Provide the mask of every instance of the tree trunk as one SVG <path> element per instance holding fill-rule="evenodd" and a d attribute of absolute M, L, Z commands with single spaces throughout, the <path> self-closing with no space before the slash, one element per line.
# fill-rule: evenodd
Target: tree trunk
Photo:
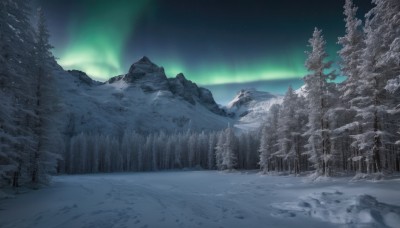
<path fill-rule="evenodd" d="M 381 172 L 381 163 L 380 152 L 381 142 L 379 134 L 377 133 L 379 129 L 378 130 L 379 122 L 377 112 L 377 110 L 375 110 L 374 115 L 374 130 L 375 134 L 374 139 L 373 153 L 372 160 L 373 160 L 374 172 Z"/>

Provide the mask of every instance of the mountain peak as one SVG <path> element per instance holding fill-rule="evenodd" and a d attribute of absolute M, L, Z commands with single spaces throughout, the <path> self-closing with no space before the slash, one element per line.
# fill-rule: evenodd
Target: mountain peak
<path fill-rule="evenodd" d="M 198 102 L 211 111 L 219 115 L 225 116 L 226 113 L 216 104 L 211 92 L 204 88 L 199 87 L 193 82 L 185 77 L 183 73 L 179 73 L 175 78 L 167 78 L 165 74 L 164 69 L 151 62 L 149 58 L 145 56 L 131 66 L 130 70 L 127 74 L 118 76 L 110 79 L 108 83 L 112 84 L 112 83 L 123 80 L 125 82 L 140 88 L 145 92 L 151 93 L 160 91 L 169 92 L 173 95 L 181 98 L 194 106 Z"/>
<path fill-rule="evenodd" d="M 180 73 L 176 75 L 176 78 L 180 80 L 186 80 L 186 78 L 183 73 Z"/>
<path fill-rule="evenodd" d="M 68 70 L 67 72 L 78 79 L 79 79 L 80 82 L 90 86 L 95 85 L 97 85 L 101 83 L 99 82 L 94 80 L 89 77 L 85 72 L 78 70 Z"/>
<path fill-rule="evenodd" d="M 235 107 L 237 108 L 246 104 L 247 104 L 252 101 L 257 101 L 268 100 L 277 97 L 267 92 L 259 91 L 253 88 L 248 88 L 250 89 L 243 89 L 239 91 L 235 97 L 227 106 L 230 109 Z"/>
<path fill-rule="evenodd" d="M 137 63 L 146 64 L 154 64 L 147 56 L 143 56 Z"/>
<path fill-rule="evenodd" d="M 148 57 L 144 56 L 136 62 L 132 64 L 129 70 L 129 73 L 154 73 L 158 72 L 160 73 L 164 73 L 164 69 L 153 63 Z"/>
<path fill-rule="evenodd" d="M 144 56 L 136 62 L 133 63 L 131 67 L 131 68 L 135 66 L 141 67 L 152 68 L 159 68 L 156 64 L 151 61 L 147 56 Z"/>

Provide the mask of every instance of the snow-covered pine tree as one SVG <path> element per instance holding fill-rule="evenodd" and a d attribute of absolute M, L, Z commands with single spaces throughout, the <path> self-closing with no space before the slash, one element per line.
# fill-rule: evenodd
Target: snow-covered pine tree
<path fill-rule="evenodd" d="M 269 170 L 269 162 L 271 155 L 271 151 L 269 151 L 269 148 L 267 138 L 268 136 L 267 127 L 263 127 L 263 128 L 260 141 L 259 154 L 260 152 L 259 161 L 259 165 L 261 170 L 265 175 Z"/>
<path fill-rule="evenodd" d="M 35 70 L 34 91 L 35 107 L 34 105 L 35 121 L 34 130 L 36 145 L 31 155 L 30 164 L 30 174 L 32 184 L 36 185 L 40 183 L 47 183 L 49 178 L 48 173 L 55 172 L 55 167 L 57 163 L 57 158 L 56 154 L 50 151 L 55 149 L 52 144 L 52 140 L 56 141 L 58 135 L 54 127 L 53 108 L 56 100 L 55 97 L 51 67 L 54 62 L 54 58 L 51 52 L 52 47 L 49 43 L 49 38 L 50 36 L 46 26 L 46 21 L 43 11 L 39 8 L 37 12 L 38 21 L 35 36 Z"/>
<path fill-rule="evenodd" d="M 237 144 L 238 142 L 238 161 L 237 168 L 240 169 L 244 169 L 246 165 L 246 135 L 248 134 L 244 133 L 243 133 L 238 136 Z"/>
<path fill-rule="evenodd" d="M 209 135 L 208 146 L 208 159 L 207 168 L 210 169 L 215 169 L 215 151 L 217 140 L 217 135 L 213 132 L 212 131 Z"/>
<path fill-rule="evenodd" d="M 171 169 L 172 165 L 171 164 L 171 159 L 173 152 L 174 148 L 173 147 L 174 142 L 173 141 L 173 135 L 171 135 L 167 137 L 167 140 L 165 144 L 164 150 L 163 150 L 165 154 L 164 153 L 164 158 L 163 167 L 162 165 L 161 169 Z"/>
<path fill-rule="evenodd" d="M 222 156 L 222 164 L 223 169 L 227 169 L 227 170 L 231 171 L 236 167 L 237 163 L 237 153 L 236 149 L 237 147 L 237 143 L 236 136 L 235 136 L 233 128 L 229 126 L 224 132 L 225 141 L 223 146 L 224 148 Z"/>
<path fill-rule="evenodd" d="M 336 107 L 331 109 L 329 115 L 329 120 L 331 124 L 331 128 L 334 129 L 331 133 L 332 141 L 332 153 L 335 157 L 336 168 L 345 171 L 349 169 L 361 168 L 363 166 L 357 165 L 362 163 L 362 156 L 360 156 L 360 152 L 355 144 L 352 144 L 352 140 L 351 135 L 358 134 L 359 129 L 359 125 L 355 117 L 357 108 L 355 105 L 357 102 L 359 81 L 361 76 L 360 71 L 360 67 L 362 59 L 362 52 L 364 47 L 363 36 L 363 32 L 361 29 L 362 21 L 356 17 L 357 9 L 352 0 L 346 0 L 344 7 L 344 11 L 346 27 L 346 35 L 338 38 L 338 44 L 342 45 L 342 49 L 338 53 L 342 59 L 340 63 L 342 75 L 347 76 L 346 80 L 339 85 L 340 96 L 340 100 L 336 103 Z"/>
<path fill-rule="evenodd" d="M 308 55 L 305 65 L 310 73 L 304 77 L 306 88 L 308 92 L 307 98 L 309 107 L 309 120 L 308 125 L 309 129 L 306 133 L 308 137 L 307 153 L 316 170 L 317 175 L 331 176 L 331 170 L 332 160 L 331 153 L 331 144 L 329 123 L 327 120 L 326 114 L 329 108 L 331 95 L 330 92 L 334 84 L 329 81 L 335 79 L 335 74 L 332 72 L 325 72 L 331 67 L 332 62 L 325 60 L 328 56 L 325 50 L 326 43 L 322 35 L 322 31 L 316 28 L 315 29 L 312 38 L 308 41 L 312 51 L 306 52 Z"/>
<path fill-rule="evenodd" d="M 207 134 L 203 131 L 198 135 L 198 156 L 199 160 L 198 165 L 203 168 L 207 168 L 208 166 L 208 147 L 209 149 L 208 142 L 209 138 Z"/>
<path fill-rule="evenodd" d="M 91 173 L 97 173 L 98 171 L 98 153 L 97 144 L 96 137 L 92 135 L 90 135 L 87 137 L 86 144 L 87 151 L 86 162 L 86 172 Z"/>
<path fill-rule="evenodd" d="M 354 136 L 355 140 L 354 144 L 357 145 L 366 161 L 366 173 L 379 172 L 388 168 L 388 147 L 393 148 L 396 132 L 396 118 L 391 115 L 389 111 L 398 104 L 399 98 L 390 94 L 384 89 L 388 81 L 395 78 L 399 75 L 400 69 L 398 62 L 398 53 L 400 41 L 400 21 L 399 17 L 400 11 L 400 2 L 396 0 L 373 0 L 375 6 L 366 14 L 366 21 L 364 29 L 365 33 L 365 46 L 362 56 L 362 63 L 360 67 L 361 74 L 359 90 L 356 104 L 358 113 L 357 117 L 362 124 L 360 133 Z"/>
<path fill-rule="evenodd" d="M 18 168 L 18 154 L 13 149 L 13 144 L 15 144 L 15 140 L 13 134 L 13 115 L 14 109 L 12 102 L 11 80 L 12 76 L 9 69 L 11 40 L 15 38 L 16 34 L 8 25 L 10 20 L 7 9 L 9 1 L 1 1 L 0 4 L 0 73 L 0 148 L 0 187 L 8 185 L 12 182 L 13 173 L 17 172 Z"/>
<path fill-rule="evenodd" d="M 35 106 L 35 71 L 34 52 L 35 54 L 34 29 L 30 22 L 30 9 L 28 0 L 18 0 L 14 1 L 3 1 L 6 7 L 8 22 L 5 26 L 11 28 L 12 32 L 5 35 L 11 35 L 8 40 L 10 42 L 6 44 L 6 57 L 8 64 L 8 71 L 10 74 L 7 79 L 10 87 L 10 93 L 12 104 L 13 127 L 12 132 L 14 139 L 12 150 L 18 154 L 17 160 L 18 166 L 13 175 L 12 184 L 14 187 L 31 183 L 30 167 L 31 161 L 31 155 L 36 151 L 35 126 L 35 114 L 34 110 Z"/>
<path fill-rule="evenodd" d="M 305 108 L 305 100 L 303 97 L 299 97 L 292 88 L 291 85 L 287 91 L 281 106 L 278 122 L 277 129 L 278 146 L 278 150 L 275 154 L 279 157 L 284 159 L 283 161 L 284 165 L 283 167 L 285 171 L 293 172 L 297 174 L 302 170 L 307 170 L 307 167 L 304 167 L 303 162 L 303 157 L 304 139 L 302 135 L 304 134 L 304 128 L 307 122 L 307 116 Z"/>
<path fill-rule="evenodd" d="M 216 166 L 218 170 L 223 170 L 224 168 L 223 163 L 223 159 L 225 147 L 225 142 L 226 138 L 224 134 L 224 131 L 220 131 L 217 135 L 217 141 L 215 149 L 215 158 Z"/>
<path fill-rule="evenodd" d="M 111 142 L 112 138 L 109 136 L 102 136 L 103 140 L 101 142 L 102 147 L 103 163 L 103 171 L 101 172 L 111 172 L 111 149 L 112 151 Z"/>
<path fill-rule="evenodd" d="M 275 169 L 275 171 L 282 171 L 282 165 L 281 158 L 275 156 L 278 150 L 278 140 L 277 135 L 278 123 L 280 108 L 280 104 L 275 104 L 271 106 L 268 115 L 267 120 L 261 134 L 259 150 L 258 150 L 260 154 L 259 159 L 259 164 L 261 169 L 264 173 Z"/>
<path fill-rule="evenodd" d="M 400 74 L 397 78 L 389 80 L 385 88 L 388 92 L 396 96 L 400 96 Z M 396 115 L 400 114 L 400 104 L 398 104 L 392 111 L 393 114 Z M 397 168 L 395 163 L 394 168 L 396 171 L 400 171 L 400 163 L 397 162 Z M 396 146 L 399 146 L 400 144 L 400 137 L 397 137 L 397 141 L 395 142 Z M 397 133 L 400 134 L 400 125 L 398 121 L 396 124 L 399 128 L 399 129 Z M 400 159 L 395 158 L 392 160 L 398 160 Z M 394 154 L 396 154 L 395 152 Z"/>
<path fill-rule="evenodd" d="M 143 166 L 143 170 L 146 171 L 152 170 L 152 156 L 153 138 L 153 134 L 148 134 L 150 135 L 147 135 L 144 147 L 143 154 L 143 158 L 142 162 Z"/>
<path fill-rule="evenodd" d="M 297 100 L 297 94 L 295 94 L 291 86 L 289 86 L 284 98 L 281 106 L 277 129 L 278 141 L 278 151 L 276 152 L 277 156 L 283 158 L 285 163 L 284 168 L 290 172 L 295 171 L 295 164 L 296 154 L 294 149 L 295 147 L 294 142 L 295 144 L 294 133 L 299 130 L 296 128 L 295 115 L 295 111 Z"/>
<path fill-rule="evenodd" d="M 196 152 L 198 148 L 197 147 L 197 134 L 193 133 L 190 134 L 188 141 L 188 151 L 187 149 L 188 155 L 188 161 L 189 167 L 194 167 L 194 166 L 196 163 Z"/>
<path fill-rule="evenodd" d="M 246 139 L 246 165 L 247 169 L 254 169 L 258 168 L 258 158 L 259 156 L 258 149 L 260 145 L 260 132 L 258 131 L 255 132 L 247 134 Z"/>
<path fill-rule="evenodd" d="M 308 156 L 304 152 L 305 146 L 307 142 L 307 138 L 303 134 L 307 131 L 308 117 L 309 111 L 307 107 L 307 102 L 306 98 L 302 96 L 298 96 L 297 99 L 295 117 L 295 122 L 294 129 L 292 133 L 294 140 L 294 144 L 293 149 L 296 156 L 296 170 L 297 168 L 296 174 L 301 172 L 310 170 Z"/>
<path fill-rule="evenodd" d="M 356 17 L 357 12 L 358 8 L 354 5 L 352 0 L 346 0 L 344 7 L 344 9 L 346 32 L 345 36 L 338 38 L 338 42 L 342 47 L 338 53 L 341 58 L 340 65 L 342 74 L 347 77 L 345 82 L 341 88 L 341 92 L 342 94 L 341 98 L 344 102 L 342 103 L 351 105 L 352 101 L 356 94 L 359 83 L 360 77 L 360 66 L 362 58 L 361 57 L 364 46 L 363 37 L 363 32 L 361 29 L 362 21 Z"/>
<path fill-rule="evenodd" d="M 183 149 L 183 136 L 182 134 L 178 134 L 176 137 L 176 142 L 174 154 L 174 168 L 182 168 L 183 164 L 182 157 Z"/>
<path fill-rule="evenodd" d="M 84 173 L 86 172 L 87 146 L 87 135 L 83 133 L 81 133 L 71 139 L 70 153 L 70 159 L 71 157 L 70 164 L 71 172 L 69 173 Z"/>
<path fill-rule="evenodd" d="M 383 44 L 383 55 L 380 56 L 376 66 L 382 71 L 383 80 L 387 82 L 385 84 L 392 80 L 398 80 L 400 77 L 400 2 L 398 1 L 388 0 L 390 1 L 376 1 L 377 7 L 383 10 L 378 10 L 383 16 L 384 25 L 378 25 L 382 27 L 379 30 L 386 34 L 384 43 Z M 400 127 L 400 111 L 399 113 L 400 105 L 400 98 L 399 93 L 394 92 L 390 93 L 388 90 L 384 90 L 383 94 L 384 101 L 388 108 L 387 112 L 388 114 L 388 118 L 384 118 L 384 128 L 388 133 L 387 137 L 383 137 L 382 144 L 384 151 L 383 155 L 381 159 L 382 165 L 382 169 L 387 172 L 400 171 L 400 145 L 397 143 L 400 138 L 400 132 L 398 132 L 398 127 Z"/>
<path fill-rule="evenodd" d="M 133 149 L 133 144 L 134 136 L 135 138 L 134 132 L 131 132 L 125 131 L 123 135 L 120 147 L 120 149 L 123 161 L 123 170 L 126 171 L 131 171 L 132 169 L 132 159 L 131 157 L 133 153 L 132 151 L 134 148 Z"/>

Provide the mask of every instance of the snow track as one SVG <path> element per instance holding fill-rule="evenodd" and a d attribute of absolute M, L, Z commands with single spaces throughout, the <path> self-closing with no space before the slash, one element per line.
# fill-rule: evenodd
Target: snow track
<path fill-rule="evenodd" d="M 329 182 L 309 183 L 298 177 L 264 176 L 254 173 L 229 173 L 210 171 L 188 171 L 180 172 L 136 173 L 63 176 L 54 177 L 53 184 L 47 188 L 19 195 L 15 198 L 0 201 L 0 228 L 16 227 L 20 228 L 75 227 L 97 227 L 102 228 L 113 227 L 117 228 L 140 227 L 258 227 L 335 227 L 339 225 L 365 225 L 363 227 L 389 227 L 398 220 L 400 200 L 396 189 L 400 189 L 400 181 L 396 180 L 376 182 L 350 182 L 344 178 Z M 328 216 L 351 206 L 371 211 L 376 210 L 382 212 L 381 220 L 357 220 L 359 213 L 354 210 L 354 216 L 344 217 L 335 220 Z M 315 211 L 319 216 L 310 216 L 310 211 Z M 358 196 L 366 194 L 372 196 Z"/>

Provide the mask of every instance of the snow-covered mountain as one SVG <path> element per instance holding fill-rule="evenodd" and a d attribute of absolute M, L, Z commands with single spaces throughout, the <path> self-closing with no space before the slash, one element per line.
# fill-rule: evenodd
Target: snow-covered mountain
<path fill-rule="evenodd" d="M 233 115 L 236 123 L 235 126 L 240 129 L 245 130 L 252 130 L 257 128 L 264 122 L 268 112 L 270 108 L 273 104 L 281 104 L 283 97 L 281 96 L 273 95 L 267 92 L 258 91 L 254 89 L 244 89 L 239 91 L 233 100 L 226 106 L 226 110 Z"/>
<path fill-rule="evenodd" d="M 131 66 L 127 74 L 116 76 L 105 82 L 100 82 L 93 80 L 83 72 L 75 70 L 65 71 L 60 68 L 53 69 L 57 76 L 55 82 L 60 98 L 57 110 L 59 117 L 59 131 L 66 135 L 72 136 L 82 132 L 89 133 L 98 133 L 120 135 L 127 130 L 134 130 L 140 132 L 169 131 L 185 131 L 191 129 L 197 131 L 221 130 L 231 124 L 242 130 L 253 130 L 258 128 L 264 120 L 270 107 L 274 104 L 282 102 L 282 97 L 251 89 L 241 90 L 233 100 L 225 107 L 221 108 L 214 100 L 212 93 L 207 89 L 198 86 L 191 81 L 186 79 L 183 74 L 179 74 L 174 78 L 167 78 L 163 69 L 150 61 L 146 56 Z"/>
<path fill-rule="evenodd" d="M 74 135 L 82 132 L 120 134 L 127 130 L 135 130 L 140 132 L 165 131 L 181 131 L 190 129 L 197 130 L 218 130 L 226 127 L 233 119 L 228 117 L 223 109 L 219 108 L 209 90 L 199 87 L 194 83 L 186 79 L 182 73 L 173 78 L 167 78 L 162 67 L 159 67 L 144 57 L 137 62 L 133 64 L 127 74 L 114 77 L 104 83 L 94 81 L 84 73 L 79 71 L 65 71 L 61 69 L 55 69 L 58 92 L 61 98 L 57 111 L 60 121 L 60 131 L 67 135 Z"/>
<path fill-rule="evenodd" d="M 302 97 L 306 97 L 308 93 L 306 89 L 306 86 L 304 85 L 302 86 L 298 89 L 294 91 L 298 96 Z"/>

